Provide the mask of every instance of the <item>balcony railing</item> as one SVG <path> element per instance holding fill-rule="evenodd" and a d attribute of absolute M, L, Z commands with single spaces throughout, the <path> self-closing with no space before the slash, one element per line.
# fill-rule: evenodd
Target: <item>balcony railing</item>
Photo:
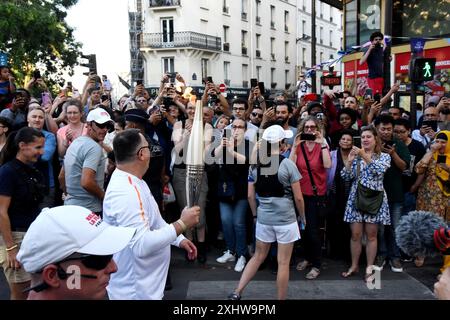
<path fill-rule="evenodd" d="M 160 7 L 165 7 L 176 6 L 180 6 L 180 4 L 181 0 L 151 0 L 149 1 L 149 5 L 151 8 Z"/>
<path fill-rule="evenodd" d="M 174 48 L 189 47 L 210 50 L 217 51 L 221 51 L 222 47 L 221 38 L 195 32 L 187 31 L 182 32 L 166 33 L 145 33 L 143 37 L 143 43 L 142 47 L 157 48 Z"/>

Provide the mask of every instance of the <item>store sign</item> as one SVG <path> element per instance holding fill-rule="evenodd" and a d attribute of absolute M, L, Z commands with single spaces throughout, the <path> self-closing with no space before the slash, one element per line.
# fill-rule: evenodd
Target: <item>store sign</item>
<path fill-rule="evenodd" d="M 336 86 L 341 85 L 341 77 L 339 76 L 321 76 L 321 85 L 324 86 Z"/>

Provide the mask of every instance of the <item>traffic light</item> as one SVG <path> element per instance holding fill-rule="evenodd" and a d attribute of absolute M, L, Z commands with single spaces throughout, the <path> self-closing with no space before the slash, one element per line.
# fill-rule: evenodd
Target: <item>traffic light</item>
<path fill-rule="evenodd" d="M 96 60 L 96 56 L 95 54 L 92 54 L 88 55 L 82 55 L 83 60 L 84 59 L 86 59 L 89 61 L 86 63 L 82 63 L 79 65 L 89 68 L 89 72 L 82 73 L 87 76 L 91 73 L 97 74 L 97 67 Z"/>
<path fill-rule="evenodd" d="M 417 82 L 428 81 L 433 80 L 435 68 L 436 58 L 419 58 L 415 58 L 411 60 L 410 73 L 409 77 L 412 82 Z"/>

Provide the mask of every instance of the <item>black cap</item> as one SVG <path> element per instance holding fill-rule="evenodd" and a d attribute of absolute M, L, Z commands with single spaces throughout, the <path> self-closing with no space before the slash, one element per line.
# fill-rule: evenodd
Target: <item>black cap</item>
<path fill-rule="evenodd" d="M 140 109 L 129 109 L 131 110 L 127 110 L 124 114 L 125 120 L 126 121 L 137 123 L 141 123 L 145 124 L 148 123 L 149 116 L 144 110 Z"/>

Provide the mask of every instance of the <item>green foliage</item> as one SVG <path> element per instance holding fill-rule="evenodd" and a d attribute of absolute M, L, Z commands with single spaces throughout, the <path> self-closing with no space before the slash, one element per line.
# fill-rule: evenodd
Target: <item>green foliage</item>
<path fill-rule="evenodd" d="M 77 59 L 81 54 L 80 50 L 81 44 L 75 41 L 73 30 L 65 21 L 67 9 L 77 3 L 78 0 L 0 0 L 0 50 L 8 53 L 11 67 L 16 71 L 16 75 L 19 81 L 24 79 L 25 75 L 30 75 L 35 66 L 38 66 L 49 85 L 63 83 L 62 75 L 65 71 L 73 75 L 73 66 L 77 63 Z"/>

